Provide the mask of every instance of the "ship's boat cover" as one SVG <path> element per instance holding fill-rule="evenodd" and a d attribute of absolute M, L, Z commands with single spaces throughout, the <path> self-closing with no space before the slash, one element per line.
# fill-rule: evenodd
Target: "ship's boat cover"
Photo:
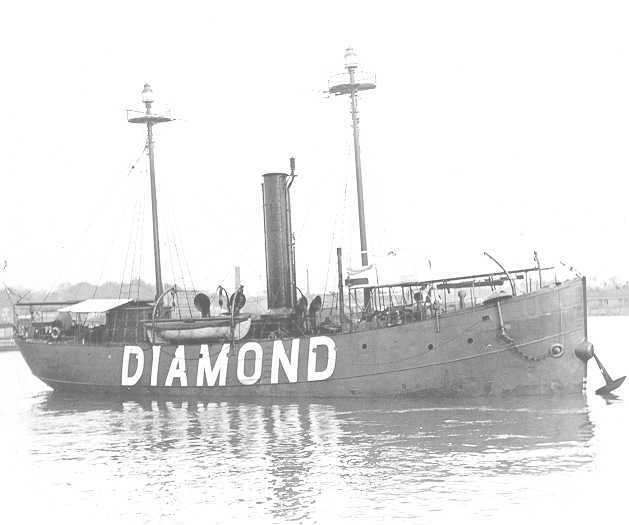
<path fill-rule="evenodd" d="M 104 313 L 129 303 L 132 302 L 132 299 L 89 299 L 84 301 L 58 309 L 59 312 L 78 313 Z"/>

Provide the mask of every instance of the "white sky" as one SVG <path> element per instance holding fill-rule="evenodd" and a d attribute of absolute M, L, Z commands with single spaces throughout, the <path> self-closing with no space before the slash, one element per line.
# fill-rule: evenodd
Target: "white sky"
<path fill-rule="evenodd" d="M 335 261 L 329 257 L 337 245 L 345 246 L 345 265 L 359 264 L 349 100 L 324 96 L 328 78 L 342 71 L 344 47 L 355 46 L 362 68 L 377 73 L 378 87 L 360 100 L 367 233 L 373 261 L 395 263 L 390 274 L 427 276 L 426 258 L 432 259 L 434 275 L 496 269 L 482 254 L 485 249 L 513 268 L 532 265 L 532 251 L 537 248 L 543 263 L 564 259 L 591 276 L 629 279 L 628 208 L 625 182 L 629 168 L 629 6 L 623 1 L 552 1 L 274 2 L 14 2 L 4 5 L 0 22 L 1 74 L 0 89 L 1 257 L 9 261 L 4 278 L 9 284 L 48 288 L 63 282 L 121 280 L 138 199 L 146 199 L 149 179 L 140 167 L 127 175 L 144 142 L 144 128 L 126 123 L 124 109 L 139 106 L 143 82 L 151 82 L 158 105 L 167 105 L 180 120 L 157 128 L 156 154 L 165 279 L 172 280 L 171 252 L 184 252 L 197 288 L 214 288 L 220 281 L 231 286 L 234 263 L 242 266 L 242 278 L 251 293 L 264 287 L 264 252 L 260 183 L 263 172 L 288 170 L 288 156 L 296 155 L 299 176 L 293 198 L 299 284 L 305 289 L 305 266 L 309 266 L 312 291 L 336 287 Z M 153 280 L 148 206 L 143 229 L 144 258 L 135 257 L 134 275 Z M 130 250 L 125 278 L 129 275 L 134 250 Z M 396 249 L 398 257 L 376 257 Z M 176 230 L 177 250 L 168 241 Z"/>

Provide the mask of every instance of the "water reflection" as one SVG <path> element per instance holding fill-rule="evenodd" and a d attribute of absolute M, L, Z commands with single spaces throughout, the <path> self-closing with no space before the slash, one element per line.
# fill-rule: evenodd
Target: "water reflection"
<path fill-rule="evenodd" d="M 102 401 L 47 392 L 33 408 L 37 417 L 29 418 L 32 432 L 32 453 L 51 460 L 70 459 L 101 465 L 104 475 L 114 479 L 142 479 L 142 490 L 159 497 L 167 517 L 180 522 L 182 490 L 195 502 L 228 507 L 237 504 L 246 515 L 299 520 L 317 513 L 316 506 L 338 490 L 367 498 L 373 489 L 396 498 L 418 497 L 423 491 L 441 491 L 444 484 L 461 483 L 481 477 L 546 473 L 555 470 L 576 470 L 592 461 L 590 442 L 594 430 L 584 396 L 467 403 L 453 401 L 449 403 L 406 401 L 383 402 L 354 400 L 314 403 L 251 403 L 171 401 Z M 132 498 L 144 497 L 137 487 Z"/>

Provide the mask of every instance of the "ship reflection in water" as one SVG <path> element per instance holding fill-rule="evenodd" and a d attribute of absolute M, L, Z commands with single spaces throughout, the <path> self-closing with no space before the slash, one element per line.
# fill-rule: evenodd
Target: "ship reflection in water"
<path fill-rule="evenodd" d="M 87 462 L 75 475 L 94 468 L 104 480 L 111 499 L 122 508 L 128 506 L 169 523 L 186 521 L 207 504 L 207 512 L 215 516 L 277 520 L 310 520 L 373 518 L 380 509 L 395 508 L 399 518 L 417 516 L 418 510 L 437 510 L 454 497 L 453 486 L 469 485 L 462 493 L 468 499 L 483 485 L 482 481 L 585 469 L 593 458 L 589 444 L 594 431 L 584 397 L 522 399 L 471 405 L 452 400 L 443 404 L 408 401 L 383 402 L 343 401 L 302 404 L 159 402 L 108 402 L 46 393 L 32 416 L 32 454 L 37 454 L 40 462 L 67 460 Z M 81 433 L 70 433 L 68 429 L 79 426 Z"/>
<path fill-rule="evenodd" d="M 617 399 L 605 400 L 593 394 L 603 381 L 590 366 L 587 396 L 471 400 L 363 402 L 357 400 L 308 403 L 217 403 L 108 401 L 54 394 L 33 377 L 17 351 L 0 353 L 0 491 L 3 523 L 124 524 L 257 523 L 376 523 L 469 523 L 600 523 L 600 516 L 625 515 L 626 467 L 629 462 L 629 407 L 620 388 Z M 629 370 L 629 353 L 623 351 L 629 318 L 593 318 L 592 334 L 609 369 L 621 372 Z"/>

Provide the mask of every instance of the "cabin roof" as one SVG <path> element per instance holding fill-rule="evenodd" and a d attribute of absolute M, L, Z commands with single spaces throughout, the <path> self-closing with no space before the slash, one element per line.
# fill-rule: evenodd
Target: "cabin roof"
<path fill-rule="evenodd" d="M 60 306 L 76 304 L 79 300 L 71 300 L 67 301 L 27 301 L 14 303 L 16 307 L 39 306 Z"/>
<path fill-rule="evenodd" d="M 84 301 L 68 306 L 59 309 L 59 312 L 76 313 L 104 313 L 129 303 L 133 301 L 133 299 L 89 299 Z"/>

